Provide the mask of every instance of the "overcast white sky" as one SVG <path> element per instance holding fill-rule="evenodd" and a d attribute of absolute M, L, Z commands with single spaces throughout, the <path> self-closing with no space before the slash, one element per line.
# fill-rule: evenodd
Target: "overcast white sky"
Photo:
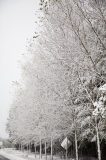
<path fill-rule="evenodd" d="M 35 31 L 36 31 L 35 20 L 36 22 L 36 17 L 35 13 L 38 7 L 38 4 L 39 0 L 0 0 L 0 137 L 8 137 L 8 136 L 5 130 L 9 109 L 10 105 L 12 101 L 11 91 L 12 85 L 12 81 L 17 80 L 20 78 L 20 71 L 19 66 L 20 66 L 18 62 L 21 56 L 25 51 L 26 41 L 26 39 L 30 39 Z"/>

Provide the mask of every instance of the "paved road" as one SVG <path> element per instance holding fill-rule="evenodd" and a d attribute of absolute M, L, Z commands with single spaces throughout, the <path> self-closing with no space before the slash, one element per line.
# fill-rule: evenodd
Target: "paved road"
<path fill-rule="evenodd" d="M 0 160 L 10 160 L 6 158 L 0 155 Z"/>

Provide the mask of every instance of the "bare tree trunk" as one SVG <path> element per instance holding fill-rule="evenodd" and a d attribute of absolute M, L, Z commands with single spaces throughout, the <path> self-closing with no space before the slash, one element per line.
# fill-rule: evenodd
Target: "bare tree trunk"
<path fill-rule="evenodd" d="M 67 144 L 66 149 L 66 160 L 67 160 L 68 148 L 68 140 L 67 138 L 67 142 L 66 146 Z"/>
<path fill-rule="evenodd" d="M 22 146 L 22 150 L 24 153 L 24 143 Z"/>
<path fill-rule="evenodd" d="M 40 159 L 42 159 L 42 145 L 41 136 L 40 138 L 40 157 L 39 155 Z"/>
<path fill-rule="evenodd" d="M 22 147 L 23 147 L 21 143 L 21 150 L 22 152 Z"/>
<path fill-rule="evenodd" d="M 19 149 L 21 152 L 21 144 L 19 144 Z"/>
<path fill-rule="evenodd" d="M 78 160 L 78 146 L 77 137 L 77 133 L 75 129 L 75 148 L 76 156 L 76 160 Z"/>
<path fill-rule="evenodd" d="M 96 121 L 96 129 L 97 141 L 97 148 L 98 156 L 98 160 L 101 160 L 101 155 L 100 142 L 99 132 L 98 127 L 98 123 Z"/>
<path fill-rule="evenodd" d="M 45 140 L 45 159 L 47 160 L 47 142 Z"/>
<path fill-rule="evenodd" d="M 53 139 L 51 135 L 51 160 L 53 160 Z"/>
<path fill-rule="evenodd" d="M 27 154 L 28 152 L 28 143 L 27 145 Z"/>
<path fill-rule="evenodd" d="M 29 152 L 30 154 L 30 149 L 31 145 L 30 147 L 31 144 L 29 142 Z"/>
<path fill-rule="evenodd" d="M 26 147 L 27 147 L 27 158 L 29 153 L 28 145 L 28 143 Z"/>
<path fill-rule="evenodd" d="M 35 152 L 35 159 L 36 157 L 36 144 L 34 144 Z"/>

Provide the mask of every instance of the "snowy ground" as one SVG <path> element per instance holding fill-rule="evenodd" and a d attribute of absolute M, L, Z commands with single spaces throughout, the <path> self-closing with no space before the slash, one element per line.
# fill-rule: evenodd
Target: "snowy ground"
<path fill-rule="evenodd" d="M 1 155 L 11 160 L 39 160 L 39 155 L 36 156 L 36 159 L 35 156 L 33 153 L 29 153 L 28 155 L 28 153 L 24 151 L 25 152 L 18 151 L 14 149 L 1 149 L 0 151 L 0 155 Z M 60 158 L 59 157 L 55 157 L 52 159 L 56 160 L 60 160 Z M 43 160 L 45 160 L 45 156 L 43 154 L 42 159 Z M 50 160 L 50 156 L 48 156 L 47 160 Z M 70 160 L 72 160 L 71 158 Z"/>
<path fill-rule="evenodd" d="M 4 156 L 4 157 L 9 159 L 10 160 L 39 160 L 39 155 L 36 156 L 36 159 L 35 156 L 33 153 L 28 153 L 24 151 L 25 152 L 14 150 L 16 149 L 0 149 L 0 155 Z M 96 160 L 98 159 L 87 157 L 84 158 L 84 157 L 79 160 Z M 58 157 L 54 156 L 53 160 L 63 160 L 65 159 L 61 159 Z M 45 156 L 43 154 L 42 159 L 43 160 L 45 160 Z M 47 156 L 47 160 L 50 160 L 50 156 Z M 72 158 L 68 159 L 69 160 L 76 160 L 74 159 L 70 159 Z"/>
<path fill-rule="evenodd" d="M 11 160 L 35 160 L 34 154 L 31 154 L 30 152 L 29 157 L 27 153 L 28 152 L 23 152 L 12 149 L 1 149 L 0 151 L 0 155 L 1 155 Z M 36 157 L 36 160 L 40 159 L 38 158 L 40 157 Z"/>

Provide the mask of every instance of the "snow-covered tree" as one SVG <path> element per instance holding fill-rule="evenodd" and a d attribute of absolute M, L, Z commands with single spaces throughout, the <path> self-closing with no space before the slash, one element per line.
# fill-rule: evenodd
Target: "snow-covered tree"
<path fill-rule="evenodd" d="M 41 141 L 44 143 L 51 141 L 51 159 L 52 157 L 52 141 L 64 134 L 65 136 L 69 135 L 74 137 L 76 153 L 76 159 L 78 160 L 78 141 L 81 141 L 86 138 L 91 140 L 94 136 L 98 136 L 97 140 L 98 148 L 98 159 L 101 160 L 100 145 L 100 132 L 103 134 L 102 130 L 104 126 L 105 113 L 105 94 L 100 94 L 98 88 L 106 82 L 105 64 L 106 60 L 106 53 L 105 27 L 106 23 L 105 22 L 106 15 L 105 10 L 105 1 L 87 0 L 82 1 L 82 0 L 48 0 L 44 1 L 41 1 L 41 8 L 43 12 L 42 23 L 43 25 L 42 30 L 37 38 L 32 41 L 29 47 L 29 53 L 31 58 L 29 60 L 23 67 L 23 80 L 24 86 L 21 90 L 18 90 L 11 109 L 8 126 L 12 139 L 18 141 L 25 143 L 29 143 L 33 140 L 38 144 L 40 139 L 40 154 L 41 152 Z M 103 127 L 98 130 L 100 124 Z M 101 118 L 98 124 L 98 117 Z M 92 133 L 92 136 L 89 134 Z"/>

